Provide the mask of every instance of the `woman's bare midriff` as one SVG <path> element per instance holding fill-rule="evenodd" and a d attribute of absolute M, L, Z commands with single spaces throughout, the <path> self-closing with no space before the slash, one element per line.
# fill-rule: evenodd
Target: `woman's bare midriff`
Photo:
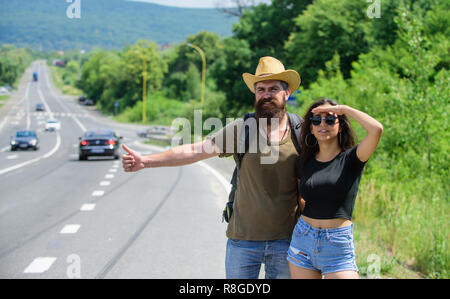
<path fill-rule="evenodd" d="M 352 224 L 352 221 L 344 218 L 328 219 L 313 219 L 303 215 L 301 216 L 306 223 L 315 228 L 322 229 L 328 229 L 335 228 L 344 227 L 348 226 Z"/>

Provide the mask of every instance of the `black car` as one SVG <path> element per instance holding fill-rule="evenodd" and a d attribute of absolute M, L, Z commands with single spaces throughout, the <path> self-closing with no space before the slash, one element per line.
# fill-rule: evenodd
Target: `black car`
<path fill-rule="evenodd" d="M 11 144 L 11 151 L 14 151 L 18 149 L 27 149 L 31 148 L 34 150 L 38 150 L 39 148 L 39 140 L 37 136 L 35 131 L 28 130 L 25 130 L 21 131 L 17 131 L 13 137 L 11 137 L 10 146 Z"/>
<path fill-rule="evenodd" d="M 40 104 L 36 104 L 35 110 L 38 111 L 45 111 L 45 108 L 43 104 L 41 102 Z"/>
<path fill-rule="evenodd" d="M 115 132 L 111 130 L 105 129 L 100 129 L 96 130 L 90 130 L 86 131 L 80 139 L 79 150 L 79 160 L 86 160 L 90 156 L 111 156 L 115 158 L 115 159 L 119 159 L 119 148 L 121 136 L 117 136 Z"/>
<path fill-rule="evenodd" d="M 86 102 L 86 97 L 84 96 L 80 96 L 78 99 L 78 103 L 80 104 L 84 104 L 85 100 Z"/>

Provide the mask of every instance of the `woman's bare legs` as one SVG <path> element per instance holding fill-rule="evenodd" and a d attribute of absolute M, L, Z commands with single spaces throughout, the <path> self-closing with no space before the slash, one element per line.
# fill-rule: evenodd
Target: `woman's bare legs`
<path fill-rule="evenodd" d="M 289 262 L 289 266 L 291 274 L 291 278 L 294 279 L 321 279 L 322 277 L 321 273 L 318 271 L 308 269 L 296 266 Z"/>

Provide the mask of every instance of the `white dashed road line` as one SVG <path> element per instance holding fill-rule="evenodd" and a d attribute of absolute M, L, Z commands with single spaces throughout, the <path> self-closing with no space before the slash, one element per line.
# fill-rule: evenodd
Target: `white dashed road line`
<path fill-rule="evenodd" d="M 80 225 L 76 224 L 72 224 L 68 225 L 65 225 L 63 229 L 60 232 L 60 234 L 73 234 L 77 233 L 80 227 Z"/>
<path fill-rule="evenodd" d="M 82 211 L 93 211 L 95 209 L 96 205 L 97 204 L 83 204 L 81 208 L 79 209 Z"/>
<path fill-rule="evenodd" d="M 96 197 L 100 197 L 104 195 L 105 191 L 101 190 L 97 190 L 93 192 L 92 195 L 92 196 Z"/>
<path fill-rule="evenodd" d="M 43 273 L 49 270 L 49 269 L 56 260 L 56 258 L 54 257 L 37 257 L 24 271 L 24 273 Z"/>
<path fill-rule="evenodd" d="M 108 186 L 112 183 L 109 181 L 101 181 L 99 185 L 102 186 Z"/>

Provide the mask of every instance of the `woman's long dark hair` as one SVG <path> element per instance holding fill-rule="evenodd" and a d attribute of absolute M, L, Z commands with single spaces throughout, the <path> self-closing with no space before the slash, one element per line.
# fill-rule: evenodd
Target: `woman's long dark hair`
<path fill-rule="evenodd" d="M 301 153 L 300 157 L 302 169 L 306 162 L 310 160 L 319 150 L 319 146 L 317 140 L 311 132 L 310 128 L 311 126 L 311 120 L 310 120 L 313 116 L 312 110 L 317 107 L 323 105 L 328 104 L 334 106 L 339 105 L 336 101 L 325 98 L 321 98 L 321 99 L 313 103 L 308 110 L 304 117 L 302 125 L 300 137 Z M 341 127 L 340 137 L 338 136 L 339 145 L 342 151 L 349 149 L 355 146 L 355 134 L 351 126 L 349 119 L 344 115 L 338 116 L 340 129 Z"/>

